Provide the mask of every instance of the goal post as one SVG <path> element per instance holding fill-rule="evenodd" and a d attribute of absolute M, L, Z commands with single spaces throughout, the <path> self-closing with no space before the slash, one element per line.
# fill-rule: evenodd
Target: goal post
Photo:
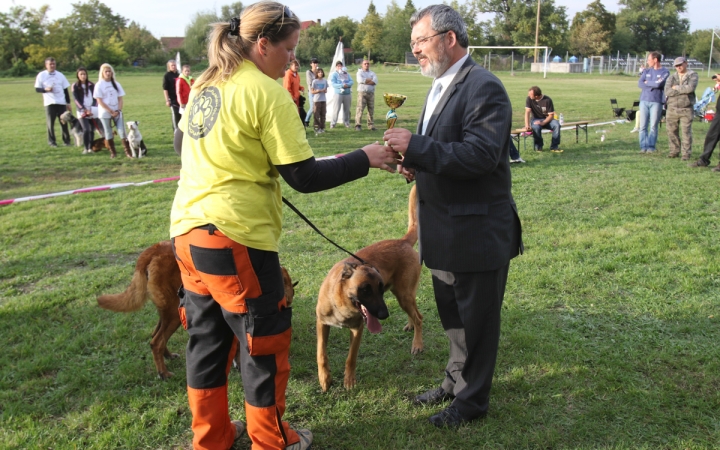
<path fill-rule="evenodd" d="M 544 49 L 543 72 L 543 78 L 547 78 L 547 70 L 549 59 L 550 48 L 547 46 L 468 46 L 468 54 L 471 54 L 474 49 Z"/>
<path fill-rule="evenodd" d="M 720 59 L 720 58 L 715 58 L 718 52 L 716 47 L 715 46 L 715 39 L 716 35 L 719 39 L 718 45 L 720 46 L 720 35 L 718 35 L 716 30 L 713 28 L 712 30 L 710 54 L 708 66 L 708 76 L 712 75 L 711 74 L 711 70 L 712 64 L 714 59 Z"/>

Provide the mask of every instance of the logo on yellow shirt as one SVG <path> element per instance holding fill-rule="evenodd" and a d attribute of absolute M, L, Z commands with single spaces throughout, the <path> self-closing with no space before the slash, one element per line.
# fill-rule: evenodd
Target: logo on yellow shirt
<path fill-rule="evenodd" d="M 190 115 L 188 124 L 188 132 L 189 136 L 196 140 L 205 137 L 212 129 L 219 115 L 221 104 L 221 97 L 219 88 L 212 86 L 206 88 L 195 98 L 190 109 Z"/>

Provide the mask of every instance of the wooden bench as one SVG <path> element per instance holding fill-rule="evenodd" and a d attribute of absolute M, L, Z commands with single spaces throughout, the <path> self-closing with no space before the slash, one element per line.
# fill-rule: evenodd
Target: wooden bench
<path fill-rule="evenodd" d="M 590 122 L 591 121 L 577 121 L 573 122 L 566 122 L 561 125 L 561 130 L 568 129 L 575 129 L 576 133 L 576 143 L 579 143 L 579 130 L 584 130 L 586 137 L 586 144 L 588 141 L 588 132 L 587 128 Z M 511 130 L 510 134 L 512 139 L 516 142 L 518 151 L 520 147 L 520 138 L 523 137 L 523 149 L 526 149 L 526 139 L 532 136 L 532 132 L 528 131 L 524 128 L 518 128 Z M 542 133 L 551 133 L 552 130 L 543 129 Z"/>

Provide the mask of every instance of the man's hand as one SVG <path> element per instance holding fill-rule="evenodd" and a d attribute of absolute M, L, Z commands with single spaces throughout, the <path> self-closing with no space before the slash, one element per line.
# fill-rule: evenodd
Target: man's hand
<path fill-rule="evenodd" d="M 411 140 L 412 134 L 409 130 L 400 128 L 392 128 L 385 131 L 384 135 L 384 139 L 387 143 L 389 148 L 398 153 L 404 155 L 408 148 L 410 140 Z"/>
<path fill-rule="evenodd" d="M 405 177 L 408 182 L 411 182 L 415 180 L 415 169 L 410 168 L 406 168 L 399 164 L 398 168 L 398 172 Z"/>
<path fill-rule="evenodd" d="M 399 163 L 399 159 L 396 155 L 390 148 L 383 145 L 376 141 L 374 144 L 369 144 L 361 149 L 366 153 L 370 163 L 370 167 L 385 170 L 391 173 L 395 173 L 395 170 L 387 164 L 392 164 L 394 165 Z"/>

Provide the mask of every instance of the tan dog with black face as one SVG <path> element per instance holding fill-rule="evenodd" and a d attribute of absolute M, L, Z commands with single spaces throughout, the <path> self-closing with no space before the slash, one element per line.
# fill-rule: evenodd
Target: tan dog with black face
<path fill-rule="evenodd" d="M 416 293 L 419 283 L 421 268 L 418 254 L 413 247 L 417 240 L 416 192 L 414 185 L 409 194 L 408 231 L 402 239 L 381 241 L 364 248 L 356 253 L 366 264 L 351 257 L 337 263 L 332 267 L 321 286 L 316 309 L 317 321 L 317 358 L 319 382 L 323 391 L 327 391 L 332 381 L 327 352 L 327 343 L 330 327 L 350 328 L 351 334 L 351 344 L 345 366 L 344 387 L 348 390 L 356 385 L 356 364 L 364 323 L 371 333 L 378 333 L 382 328 L 378 320 L 387 318 L 389 314 L 382 295 L 389 289 L 396 297 L 400 306 L 408 315 L 409 321 L 404 330 L 414 330 L 411 353 L 416 354 L 423 350 L 422 331 L 422 316 L 416 306 Z"/>

